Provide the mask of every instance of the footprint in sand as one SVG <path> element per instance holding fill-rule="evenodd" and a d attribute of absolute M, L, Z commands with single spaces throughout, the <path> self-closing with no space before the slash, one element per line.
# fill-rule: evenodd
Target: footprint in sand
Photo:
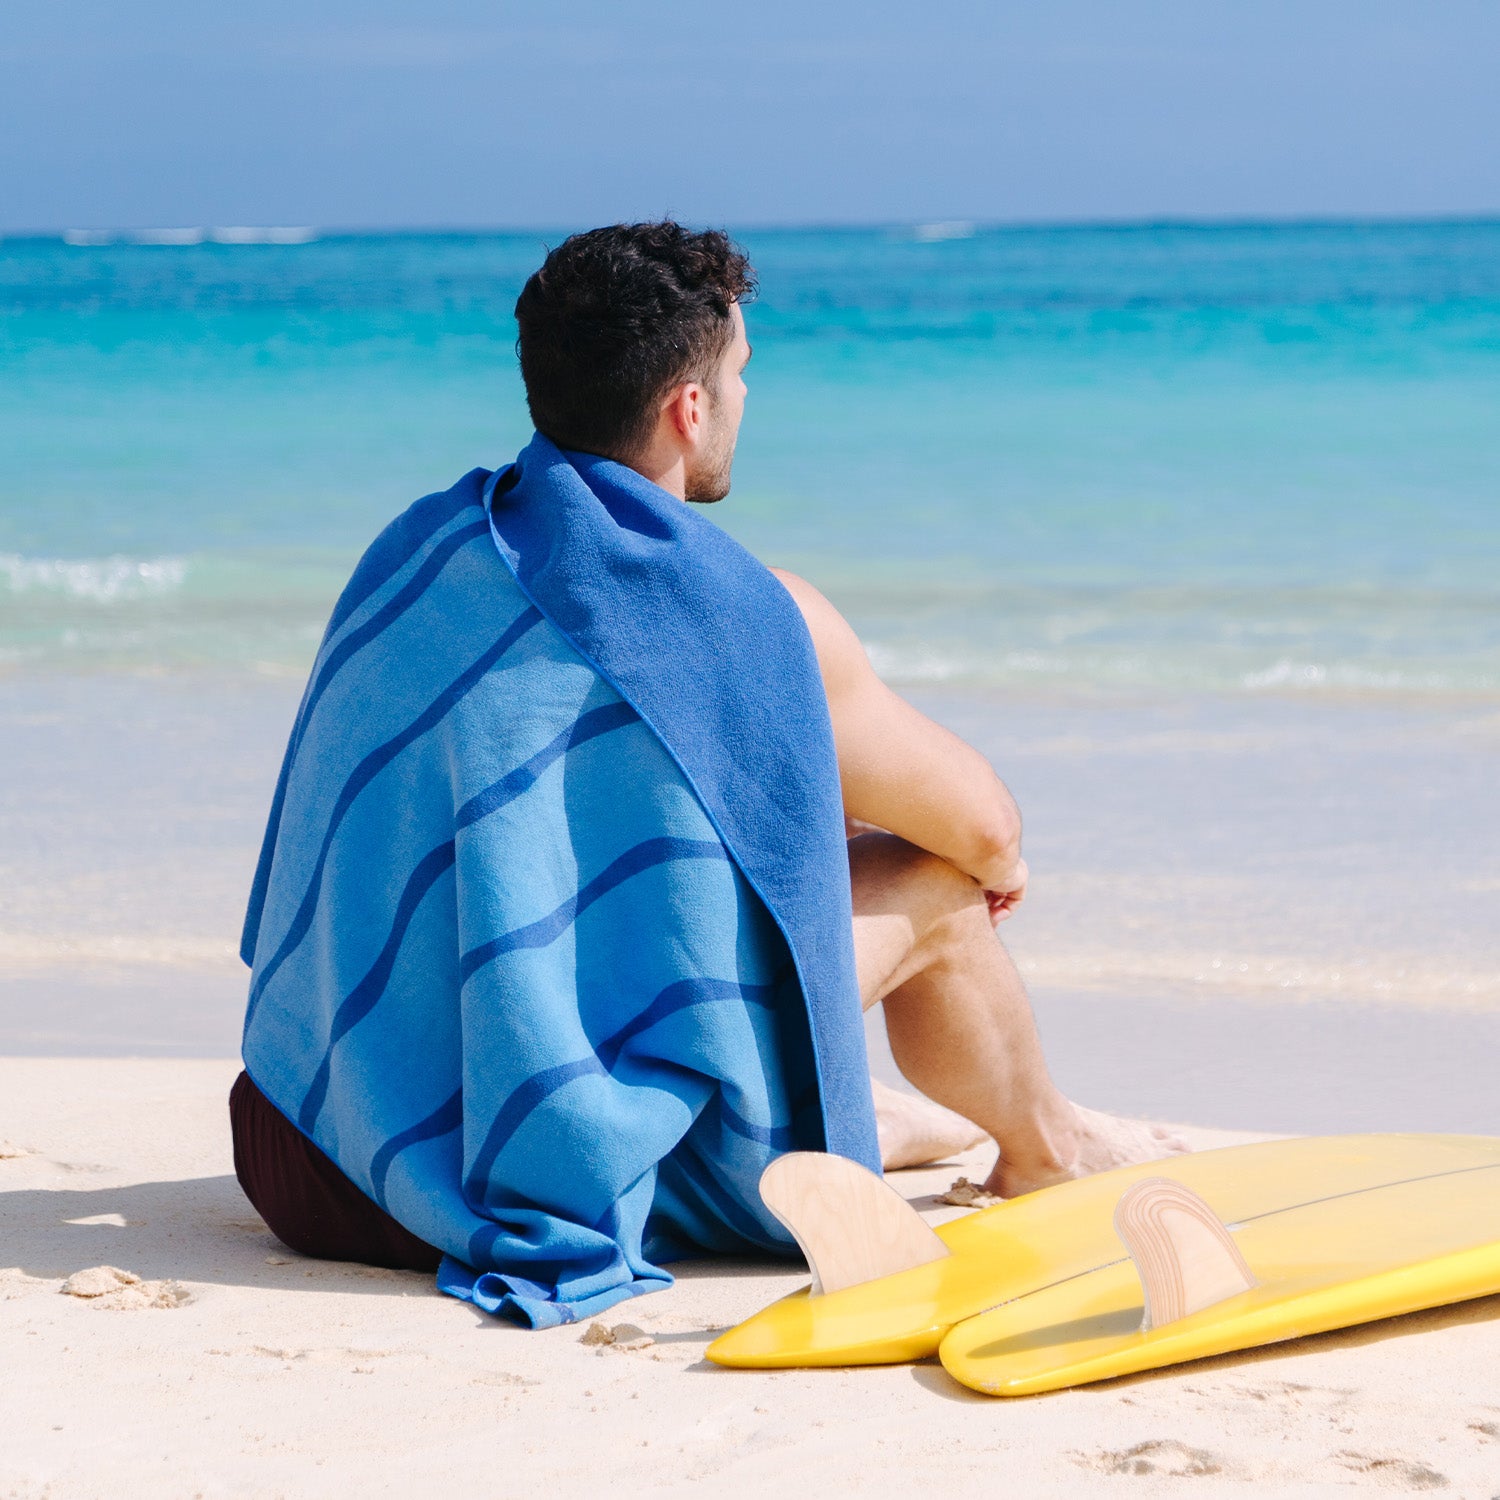
<path fill-rule="evenodd" d="M 471 1377 L 470 1384 L 506 1388 L 526 1388 L 540 1386 L 543 1382 L 509 1372 L 499 1371 L 481 1371 Z M 584 1391 L 584 1396 L 591 1396 L 592 1392 Z"/>
<path fill-rule="evenodd" d="M 305 1362 L 313 1365 L 330 1366 L 352 1373 L 368 1374 L 374 1372 L 371 1362 L 403 1355 L 427 1361 L 431 1356 L 422 1351 L 388 1348 L 337 1346 L 313 1347 L 281 1347 L 255 1344 L 235 1349 L 212 1349 L 207 1352 L 228 1356 L 247 1355 L 280 1361 L 287 1369 L 296 1363 Z"/>
<path fill-rule="evenodd" d="M 1103 1451 L 1094 1455 L 1081 1457 L 1081 1461 L 1108 1474 L 1148 1475 L 1153 1474 L 1171 1477 L 1198 1477 L 1222 1473 L 1223 1465 L 1216 1455 L 1206 1450 L 1193 1448 L 1175 1440 L 1148 1440 L 1121 1451 Z"/>
<path fill-rule="evenodd" d="M 78 1271 L 65 1280 L 59 1290 L 63 1294 L 90 1301 L 94 1306 L 113 1310 L 170 1309 L 182 1306 L 193 1300 L 193 1294 L 175 1280 L 145 1280 L 131 1272 L 107 1265 L 101 1265 Z"/>
<path fill-rule="evenodd" d="M 1427 1490 L 1445 1488 L 1450 1484 L 1446 1476 L 1422 1463 L 1396 1458 L 1376 1458 L 1346 1450 L 1333 1455 L 1334 1459 L 1344 1467 L 1380 1480 L 1389 1485 L 1408 1491 Z"/>

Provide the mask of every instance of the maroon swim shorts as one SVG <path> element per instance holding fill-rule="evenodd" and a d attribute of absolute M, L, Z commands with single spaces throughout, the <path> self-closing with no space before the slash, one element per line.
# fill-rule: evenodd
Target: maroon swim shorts
<path fill-rule="evenodd" d="M 349 1180 L 327 1155 L 297 1129 L 264 1096 L 247 1074 L 242 1071 L 230 1091 L 229 1102 L 235 1171 L 244 1192 L 275 1236 L 292 1250 L 317 1258 L 351 1261 L 389 1268 L 431 1272 L 438 1268 L 442 1253 L 410 1232 Z"/>

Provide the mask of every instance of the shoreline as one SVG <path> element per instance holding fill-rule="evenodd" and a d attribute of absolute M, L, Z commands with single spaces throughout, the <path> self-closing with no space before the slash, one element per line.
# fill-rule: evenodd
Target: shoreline
<path fill-rule="evenodd" d="M 1500 804 L 1492 793 L 1500 763 L 1500 713 L 1149 698 L 1084 700 L 951 692 L 913 694 L 914 700 L 990 756 L 1021 802 L 1033 879 L 1026 906 L 1001 932 L 1030 988 L 1054 1072 L 1080 1102 L 1122 1113 L 1273 1130 L 1482 1129 L 1490 1120 L 1484 1060 L 1500 1049 Z M 11 753 L 0 818 L 0 1054 L 226 1057 L 237 1051 L 247 978 L 235 955 L 243 909 L 299 683 L 167 676 L 154 679 L 0 678 L 0 730 Z"/>
<path fill-rule="evenodd" d="M 1185 990 L 1500 1008 L 1500 804 L 1492 794 L 1500 764 L 1500 708 L 1425 708 L 1192 697 L 1073 698 L 960 691 L 912 691 L 912 701 L 984 752 L 1013 789 L 1024 814 L 1033 882 L 1027 904 L 1003 934 L 1034 985 L 1174 994 Z M 0 726 L 11 756 L 0 812 L 0 963 L 42 976 L 149 967 L 229 975 L 266 811 L 302 684 L 286 680 L 240 681 L 170 674 L 159 678 L 0 678 Z"/>
<path fill-rule="evenodd" d="M 1064 1092 L 1084 1105 L 1136 1118 L 1196 1121 L 1203 1129 L 1297 1134 L 1375 1131 L 1494 1132 L 1497 1127 L 1490 1059 L 1500 1054 L 1500 1013 L 1308 1000 L 1208 1000 L 1192 995 L 1147 995 L 1035 989 L 1032 998 L 1050 1070 Z M 226 1066 L 237 1054 L 244 978 L 206 985 L 198 974 L 144 974 L 84 981 L 75 975 L 0 979 L 0 1062 L 136 1062 Z M 878 1011 L 865 1020 L 872 1074 L 895 1087 L 909 1089 L 891 1061 Z"/>

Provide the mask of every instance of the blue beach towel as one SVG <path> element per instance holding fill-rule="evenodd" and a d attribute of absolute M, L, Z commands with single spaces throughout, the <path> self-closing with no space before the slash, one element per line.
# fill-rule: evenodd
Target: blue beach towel
<path fill-rule="evenodd" d="M 447 492 L 416 502 L 368 550 L 335 608 L 291 735 L 251 896 L 241 954 L 253 970 L 244 1034 L 244 1064 L 261 1091 L 375 1201 L 443 1254 L 442 1289 L 536 1327 L 566 1322 L 671 1283 L 662 1262 L 707 1251 L 793 1250 L 756 1191 L 763 1166 L 786 1149 L 829 1149 L 879 1169 L 854 968 L 842 811 L 827 709 L 810 640 L 794 601 L 764 567 L 696 511 L 622 465 L 558 449 L 538 435 L 508 470 L 471 472 Z"/>

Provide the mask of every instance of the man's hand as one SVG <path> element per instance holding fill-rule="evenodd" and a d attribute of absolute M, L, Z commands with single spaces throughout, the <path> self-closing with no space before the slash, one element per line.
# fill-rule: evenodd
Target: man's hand
<path fill-rule="evenodd" d="M 1022 858 L 1016 862 L 1013 873 L 1002 882 L 1002 889 L 985 889 L 985 895 L 992 924 L 996 926 L 1010 917 L 1025 898 L 1029 875 L 1028 867 Z"/>

